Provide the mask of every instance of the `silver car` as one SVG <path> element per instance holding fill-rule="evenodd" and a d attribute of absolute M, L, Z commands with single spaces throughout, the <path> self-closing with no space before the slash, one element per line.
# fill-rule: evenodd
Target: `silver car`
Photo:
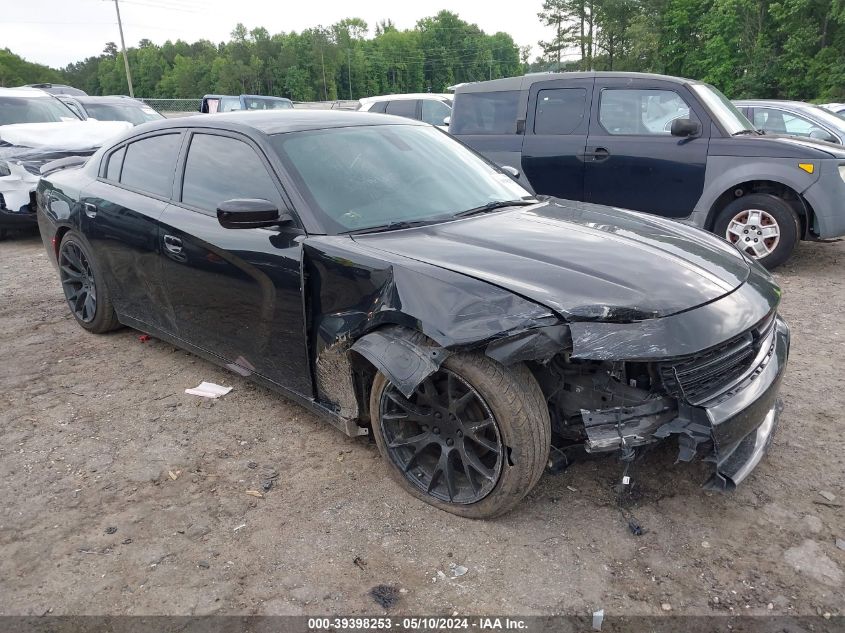
<path fill-rule="evenodd" d="M 806 137 L 822 140 L 845 146 L 845 120 L 826 109 L 819 106 L 798 101 L 766 100 L 734 100 L 734 104 L 754 125 L 757 129 L 767 133 Z"/>

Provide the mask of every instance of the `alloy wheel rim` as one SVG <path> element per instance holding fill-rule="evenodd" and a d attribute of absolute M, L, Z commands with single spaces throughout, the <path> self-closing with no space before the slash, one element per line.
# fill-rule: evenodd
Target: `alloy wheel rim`
<path fill-rule="evenodd" d="M 61 248 L 59 261 L 60 277 L 65 296 L 72 312 L 81 322 L 90 323 L 96 316 L 96 284 L 90 263 L 81 248 L 72 242 L 68 242 Z"/>
<path fill-rule="evenodd" d="M 738 248 L 756 259 L 761 259 L 771 254 L 778 246 L 780 239 L 780 228 L 775 218 L 766 211 L 759 209 L 749 209 L 738 212 L 730 221 L 727 228 L 725 237 Z"/>
<path fill-rule="evenodd" d="M 470 504 L 480 501 L 492 491 L 499 479 L 505 451 L 497 423 L 489 407 L 479 393 L 460 376 L 446 369 L 441 369 L 421 383 L 408 399 L 391 383 L 386 387 L 380 401 L 380 424 L 389 457 L 409 481 L 424 492 L 442 501 L 459 504 Z"/>

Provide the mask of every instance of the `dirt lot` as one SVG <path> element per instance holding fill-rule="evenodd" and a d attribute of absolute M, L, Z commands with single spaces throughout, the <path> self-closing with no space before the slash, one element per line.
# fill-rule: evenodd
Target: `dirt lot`
<path fill-rule="evenodd" d="M 667 603 L 675 614 L 841 614 L 845 609 L 845 552 L 834 545 L 845 533 L 845 445 L 843 419 L 845 395 L 845 244 L 803 244 L 794 260 L 777 274 L 785 292 L 782 311 L 793 328 L 793 352 L 782 392 L 786 408 L 770 455 L 734 495 L 703 493 L 706 465 L 674 465 L 674 448 L 652 452 L 633 470 L 636 498 L 629 507 L 647 532 L 640 537 L 630 534 L 611 489 L 622 472 L 619 463 L 608 459 L 578 465 L 559 476 L 547 476 L 515 512 L 496 521 L 474 522 L 440 512 L 400 492 L 388 479 L 375 447 L 364 438 L 351 440 L 299 407 L 239 377 L 156 340 L 141 343 L 138 332 L 126 329 L 104 336 L 87 335 L 69 315 L 54 272 L 37 237 L 0 242 L 0 614 L 340 614 L 384 614 L 369 592 L 382 583 L 402 590 L 391 614 L 571 613 L 662 614 Z M 229 395 L 213 402 L 182 393 L 204 379 L 235 387 Z M 261 500 L 244 492 L 259 487 L 270 469 L 279 473 L 271 490 Z M 468 567 L 466 575 L 451 579 L 451 562 Z M 835 494 L 831 505 L 819 492 Z"/>

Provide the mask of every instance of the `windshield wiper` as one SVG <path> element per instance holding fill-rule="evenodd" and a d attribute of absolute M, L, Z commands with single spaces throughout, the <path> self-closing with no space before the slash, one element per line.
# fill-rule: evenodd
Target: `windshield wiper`
<path fill-rule="evenodd" d="M 743 135 L 748 134 L 758 134 L 760 133 L 756 130 L 744 129 L 733 133 L 731 136 Z"/>
<path fill-rule="evenodd" d="M 488 212 L 507 207 L 516 206 L 527 206 L 537 204 L 537 200 L 515 199 L 517 200 L 501 201 L 495 201 L 473 208 L 455 214 L 455 217 L 465 217 Z"/>
<path fill-rule="evenodd" d="M 383 232 L 411 228 L 436 223 L 442 221 L 442 219 L 436 220 L 401 221 L 393 221 L 383 225 L 379 225 L 352 230 L 343 232 L 344 234 L 351 235 Z"/>

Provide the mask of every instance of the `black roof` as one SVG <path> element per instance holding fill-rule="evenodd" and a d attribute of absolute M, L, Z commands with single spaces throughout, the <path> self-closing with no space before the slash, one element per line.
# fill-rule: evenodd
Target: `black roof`
<path fill-rule="evenodd" d="M 695 80 L 672 76 L 648 73 L 601 71 L 590 71 L 586 72 L 532 73 L 527 75 L 463 84 L 455 87 L 455 93 L 468 92 L 499 91 L 528 89 L 533 83 L 557 80 L 592 78 L 645 79 L 665 81 L 681 84 L 689 84 L 702 83 Z"/>
<path fill-rule="evenodd" d="M 253 129 L 268 135 L 308 130 L 360 126 L 383 125 L 426 125 L 425 123 L 397 116 L 353 111 L 288 109 L 286 110 L 241 111 L 215 114 L 201 114 L 158 121 L 144 124 L 136 127 L 134 132 L 148 132 L 156 129 L 175 128 L 213 128 L 245 131 Z"/>

